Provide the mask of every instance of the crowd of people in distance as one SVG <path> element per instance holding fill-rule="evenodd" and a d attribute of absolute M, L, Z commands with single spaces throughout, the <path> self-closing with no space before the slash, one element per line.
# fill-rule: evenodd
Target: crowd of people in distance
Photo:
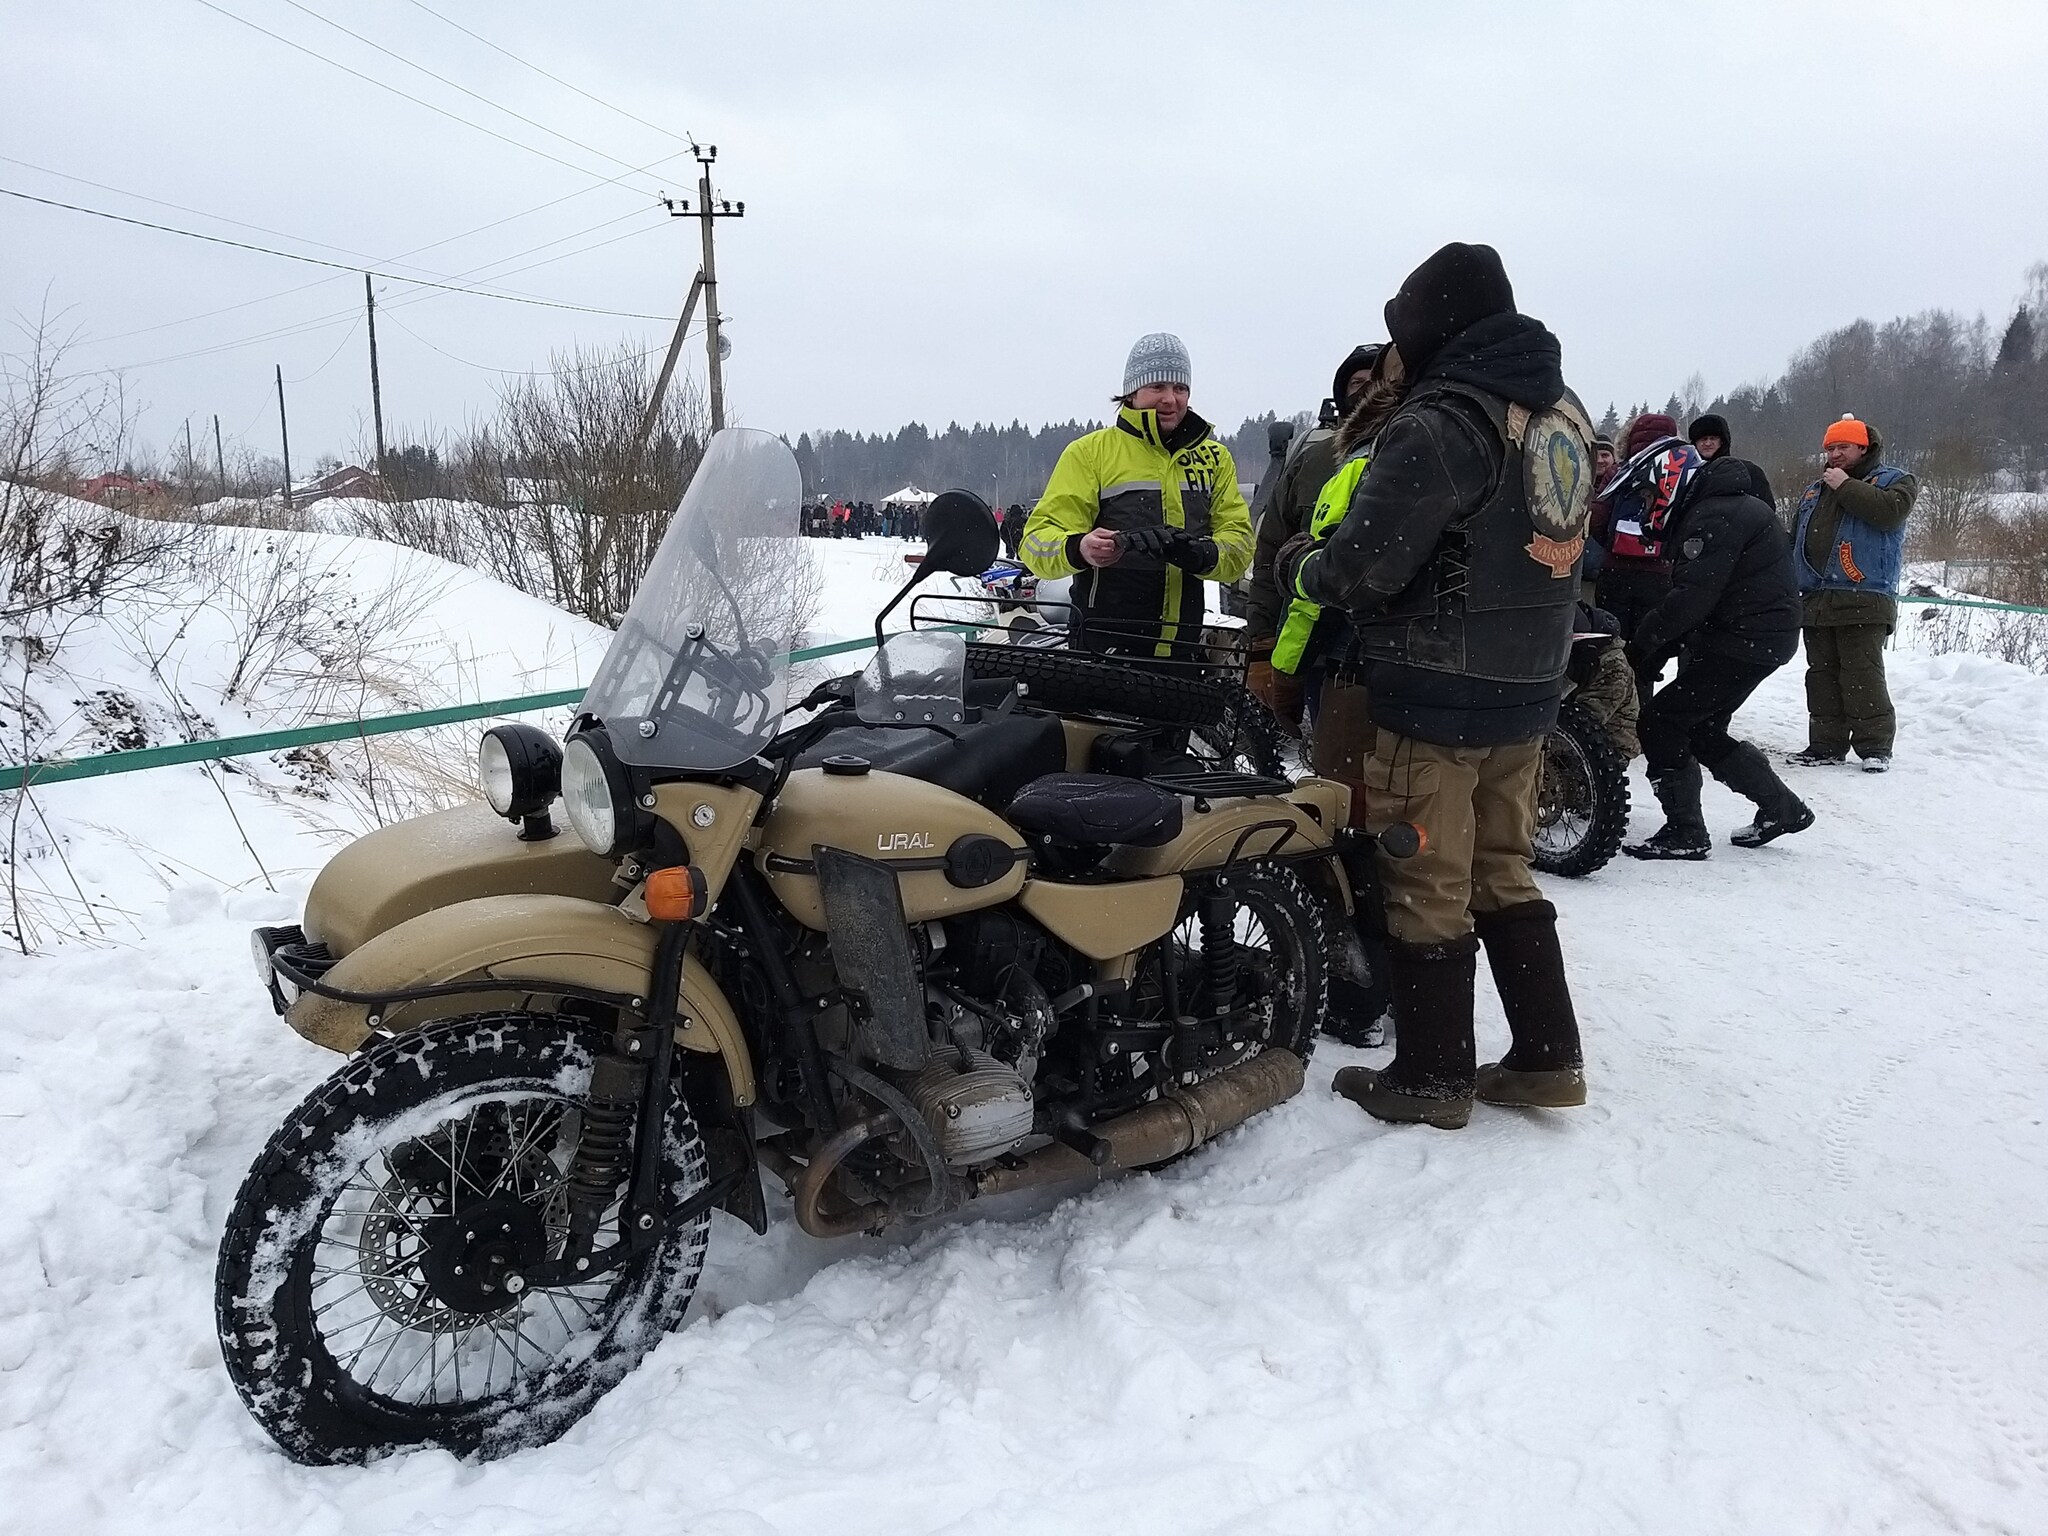
<path fill-rule="evenodd" d="M 910 540 L 922 537 L 922 505 L 888 501 L 877 507 L 867 502 L 832 499 L 805 503 L 801 510 L 800 530 L 805 537 L 836 538 L 886 537 Z M 1000 527 L 1004 552 L 1015 557 L 1027 511 L 1020 505 L 992 509 Z"/>
<path fill-rule="evenodd" d="M 806 537 L 856 538 L 872 536 L 911 539 L 919 537 L 922 508 L 888 501 L 878 508 L 870 503 L 835 499 L 804 504 L 801 513 L 801 531 Z"/>

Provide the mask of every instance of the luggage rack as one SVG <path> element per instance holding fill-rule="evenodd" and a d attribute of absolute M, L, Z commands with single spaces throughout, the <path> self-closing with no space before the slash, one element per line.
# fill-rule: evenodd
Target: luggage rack
<path fill-rule="evenodd" d="M 1289 781 L 1277 777 L 1221 770 L 1191 773 L 1161 774 L 1146 777 L 1143 782 L 1171 794 L 1202 800 L 1238 797 L 1284 795 L 1294 787 Z"/>
<path fill-rule="evenodd" d="M 979 622 L 966 611 L 978 605 L 987 615 L 986 629 L 1010 632 L 1010 643 L 1020 648 L 1076 657 L 1162 675 L 1243 684 L 1250 666 L 1250 638 L 1244 628 L 1207 622 L 1196 637 L 1171 643 L 1169 656 L 1147 654 L 1160 629 L 1159 624 L 1093 619 L 1087 626 L 1096 644 L 1075 643 L 1072 621 L 1080 616 L 1072 604 L 1031 597 L 927 593 L 912 597 L 909 614 L 912 629 Z M 1025 614 L 1037 618 L 1049 610 L 1063 612 L 1068 618 L 1022 630 L 1014 627 L 1014 619 Z M 1137 654 L 1113 648 L 1129 644 Z"/>

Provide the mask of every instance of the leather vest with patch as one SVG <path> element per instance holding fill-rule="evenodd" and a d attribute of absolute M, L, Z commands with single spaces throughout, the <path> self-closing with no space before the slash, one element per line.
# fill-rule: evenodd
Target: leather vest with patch
<path fill-rule="evenodd" d="M 1356 652 L 1371 660 L 1507 683 L 1543 683 L 1562 677 L 1569 656 L 1577 587 L 1576 566 L 1583 541 L 1588 486 L 1570 488 L 1577 508 L 1576 527 L 1545 527 L 1532 507 L 1530 466 L 1525 460 L 1531 413 L 1506 399 L 1460 382 L 1433 379 L 1420 386 L 1401 407 L 1402 413 L 1430 406 L 1458 410 L 1451 400 L 1465 403 L 1490 426 L 1499 455 L 1491 482 L 1479 504 L 1453 522 L 1418 575 L 1380 614 L 1355 626 Z M 1585 414 L 1570 391 L 1546 413 L 1562 413 L 1577 426 Z M 1579 463 L 1590 477 L 1590 460 L 1581 442 Z"/>

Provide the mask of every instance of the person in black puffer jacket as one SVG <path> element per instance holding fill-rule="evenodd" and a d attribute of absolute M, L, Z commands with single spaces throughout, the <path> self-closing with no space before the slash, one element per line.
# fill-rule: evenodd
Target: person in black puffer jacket
<path fill-rule="evenodd" d="M 1797 652 L 1800 610 L 1788 539 L 1772 506 L 1751 492 L 1749 465 L 1726 457 L 1675 470 L 1683 477 L 1664 543 L 1674 559 L 1672 590 L 1640 620 L 1629 650 L 1640 674 L 1654 675 L 1674 653 L 1680 658 L 1676 677 L 1645 703 L 1638 726 L 1651 782 L 1665 813 L 1666 824 L 1649 838 L 1624 850 L 1637 858 L 1697 860 L 1707 858 L 1711 845 L 1701 809 L 1702 769 L 1758 805 L 1756 818 L 1730 839 L 1738 846 L 1756 847 L 1813 824 L 1813 812 L 1781 782 L 1760 750 L 1729 735 L 1731 718 L 1760 684 Z M 1668 472 L 1672 467 L 1651 463 L 1646 473 Z"/>

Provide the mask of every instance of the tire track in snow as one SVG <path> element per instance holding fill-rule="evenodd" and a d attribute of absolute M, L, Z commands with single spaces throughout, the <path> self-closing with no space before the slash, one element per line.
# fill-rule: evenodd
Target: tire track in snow
<path fill-rule="evenodd" d="M 1862 1140 L 1857 1134 L 1901 1067 L 1919 1056 L 1935 1056 L 1963 1031 L 1952 1021 L 1927 1040 L 1919 1053 L 1888 1052 L 1863 1082 L 1836 1102 L 1824 1121 L 1821 1138 L 1827 1176 L 1850 1206 L 1842 1224 L 1852 1252 L 1869 1285 L 1878 1293 L 1914 1364 L 1929 1377 L 1948 1383 L 1952 1398 L 1985 1434 L 2004 1446 L 2013 1462 L 2031 1467 L 2036 1475 L 2048 1476 L 2048 1435 L 2039 1416 L 2016 1404 L 1979 1372 L 1968 1368 L 1934 1338 L 1931 1323 L 1941 1310 L 1904 1285 L 1877 1240 L 1867 1203 L 1857 1199 L 1860 1163 L 1852 1157 Z M 1894 1438 L 1910 1433 L 1911 1427 L 1898 1424 L 1895 1398 L 1881 1379 L 1871 1399 L 1889 1434 Z"/>

